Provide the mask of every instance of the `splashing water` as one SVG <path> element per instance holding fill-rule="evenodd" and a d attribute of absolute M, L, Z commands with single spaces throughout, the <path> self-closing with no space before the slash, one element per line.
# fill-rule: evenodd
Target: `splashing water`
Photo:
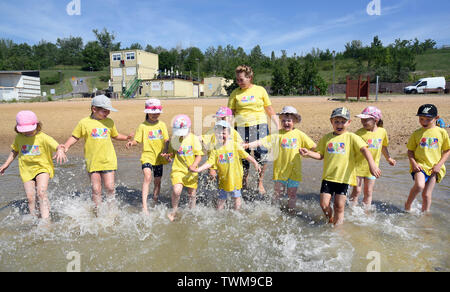
<path fill-rule="evenodd" d="M 52 222 L 48 224 L 28 216 L 27 205 L 18 173 L 17 165 L 13 164 L 1 181 L 2 185 L 0 200 L 0 271 L 65 271 L 71 260 L 67 255 L 74 251 L 80 255 L 80 270 L 85 271 L 220 271 L 224 272 L 247 271 L 365 271 L 369 263 L 366 255 L 373 250 L 380 253 L 381 271 L 449 271 L 448 225 L 450 208 L 447 199 L 450 189 L 448 176 L 435 188 L 431 215 L 420 215 L 420 197 L 416 200 L 411 213 L 403 213 L 402 208 L 412 182 L 408 174 L 407 161 L 400 161 L 395 169 L 381 164 L 384 176 L 376 182 L 372 210 L 367 212 L 360 207 L 346 208 L 344 225 L 336 229 L 326 223 L 320 208 L 318 191 L 320 187 L 321 163 L 309 160 L 303 161 L 304 180 L 299 187 L 296 214 L 285 212 L 283 207 L 271 205 L 269 197 L 274 190 L 269 170 L 265 182 L 269 195 L 263 198 L 252 191 L 244 191 L 244 203 L 240 211 L 234 211 L 230 201 L 226 210 L 216 211 L 213 203 L 217 192 L 215 183 L 210 182 L 206 174 L 201 174 L 197 208 L 191 210 L 187 209 L 185 192 L 180 203 L 181 211 L 175 223 L 166 219 L 170 206 L 170 167 L 164 167 L 160 202 L 151 208 L 148 216 L 141 214 L 141 192 L 142 176 L 137 158 L 119 158 L 119 170 L 116 176 L 116 199 L 102 204 L 97 218 L 94 214 L 89 182 L 82 159 L 78 158 L 63 166 L 57 166 L 55 177 L 49 185 L 49 197 L 51 204 Z M 256 190 L 256 176 L 251 180 Z M 281 205 L 287 205 L 287 198 L 283 198 Z"/>

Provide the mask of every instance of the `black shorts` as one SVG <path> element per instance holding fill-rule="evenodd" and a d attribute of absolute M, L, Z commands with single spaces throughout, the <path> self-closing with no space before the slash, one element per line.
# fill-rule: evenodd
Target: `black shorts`
<path fill-rule="evenodd" d="M 323 179 L 321 186 L 320 193 L 327 193 L 333 195 L 331 196 L 338 195 L 343 195 L 347 196 L 348 194 L 349 185 L 340 183 L 332 182 L 324 180 Z"/>
<path fill-rule="evenodd" d="M 150 168 L 152 170 L 154 178 L 155 177 L 162 177 L 163 173 L 163 165 L 157 165 L 155 166 L 149 163 L 146 163 L 142 165 L 142 170 L 146 168 Z"/>
<path fill-rule="evenodd" d="M 258 125 L 247 127 L 237 127 L 235 128 L 244 141 L 246 143 L 250 143 L 261 139 L 269 135 L 269 131 L 268 124 L 258 124 Z M 267 156 L 268 152 L 267 148 L 261 146 L 254 150 L 254 157 L 257 162 L 261 164 L 267 163 Z M 243 165 L 244 169 L 248 169 L 250 166 L 248 160 L 243 160 Z M 246 152 L 250 153 L 251 151 L 250 149 L 246 149 Z"/>

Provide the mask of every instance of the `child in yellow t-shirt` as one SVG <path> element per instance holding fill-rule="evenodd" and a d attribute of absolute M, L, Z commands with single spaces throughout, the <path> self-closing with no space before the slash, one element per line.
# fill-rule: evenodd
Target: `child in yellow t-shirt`
<path fill-rule="evenodd" d="M 161 154 L 168 152 L 169 137 L 167 128 L 165 123 L 158 120 L 162 110 L 161 102 L 157 99 L 148 99 L 145 104 L 145 108 L 144 112 L 146 113 L 145 121 L 141 123 L 135 133 L 133 141 L 129 141 L 126 145 L 127 149 L 140 143 L 142 144 L 143 151 L 140 159 L 144 176 L 144 180 L 142 188 L 142 209 L 144 214 L 148 214 L 147 199 L 149 193 L 149 189 L 152 179 L 152 173 L 154 178 L 153 202 L 157 202 L 161 187 L 161 180 L 163 173 L 163 165 L 167 163 L 167 161 Z"/>
<path fill-rule="evenodd" d="M 214 166 L 218 171 L 219 175 L 219 194 L 217 208 L 219 210 L 223 209 L 229 194 L 234 200 L 234 209 L 238 210 L 241 205 L 241 193 L 243 173 L 242 159 L 245 159 L 253 164 L 258 172 L 260 172 L 261 168 L 253 157 L 251 156 L 231 137 L 232 129 L 230 125 L 227 121 L 221 120 L 216 123 L 214 128 L 217 141 L 217 145 L 210 153 L 207 162 L 198 168 L 192 166 L 188 169 L 192 172 L 197 173 L 212 167 Z"/>
<path fill-rule="evenodd" d="M 278 115 L 280 120 L 281 129 L 278 133 L 270 135 L 260 140 L 250 143 L 244 145 L 244 148 L 253 148 L 262 145 L 267 148 L 273 148 L 274 152 L 273 179 L 275 183 L 275 187 L 274 202 L 278 202 L 281 196 L 287 191 L 289 199 L 288 203 L 288 207 L 291 211 L 295 209 L 297 197 L 297 190 L 299 185 L 302 180 L 302 160 L 299 151 L 302 148 L 313 149 L 317 146 L 312 139 L 303 132 L 294 128 L 295 124 L 301 122 L 301 117 L 293 106 L 285 106 Z"/>
<path fill-rule="evenodd" d="M 382 153 L 386 160 L 390 165 L 395 166 L 396 162 L 393 158 L 391 158 L 387 147 L 389 143 L 387 132 L 383 127 L 382 114 L 378 108 L 370 106 L 363 110 L 361 114 L 357 115 L 356 117 L 361 118 L 362 128 L 355 133 L 359 136 L 368 144 L 368 148 L 372 155 L 377 166 L 379 166 L 379 164 Z M 363 183 L 364 185 L 364 193 L 363 204 L 367 209 L 371 207 L 373 191 L 376 179 L 370 172 L 368 164 L 362 155 L 358 155 L 357 158 L 356 167 L 357 185 L 353 187 L 352 193 L 350 197 L 350 202 L 351 206 L 356 206 L 358 203 L 358 197 L 362 191 Z"/>
<path fill-rule="evenodd" d="M 196 204 L 196 192 L 198 184 L 198 174 L 189 171 L 190 167 L 195 169 L 200 162 L 203 154 L 201 144 L 198 138 L 194 134 L 190 132 L 191 126 L 191 121 L 187 115 L 177 115 L 173 121 L 173 135 L 169 147 L 169 154 L 163 156 L 169 159 L 173 159 L 171 175 L 171 179 L 173 187 L 172 198 L 172 211 L 167 215 L 170 221 L 174 220 L 177 212 L 181 193 L 184 187 L 187 188 L 189 200 L 189 207 L 194 208 Z"/>
<path fill-rule="evenodd" d="M 214 149 L 218 139 L 215 132 L 215 128 L 214 127 L 205 134 L 200 137 L 202 144 L 204 148 L 207 152 L 209 157 L 210 150 L 211 151 Z M 216 118 L 216 122 L 223 120 L 224 121 L 231 125 L 233 124 L 233 114 L 231 109 L 227 107 L 220 107 L 216 113 L 214 117 Z M 243 141 L 239 133 L 233 128 L 231 128 L 231 137 L 234 142 L 241 144 Z M 217 175 L 214 165 L 209 168 L 209 173 L 210 177 L 214 179 Z"/>
<path fill-rule="evenodd" d="M 408 156 L 410 163 L 410 171 L 414 181 L 414 185 L 411 189 L 407 200 L 405 204 L 405 210 L 409 213 L 413 202 L 418 193 L 422 191 L 422 212 L 430 212 L 432 192 L 436 183 L 439 183 L 444 177 L 446 172 L 445 163 L 450 155 L 450 142 L 448 133 L 446 130 L 436 126 L 436 122 L 439 118 L 436 106 L 432 104 L 424 104 L 418 109 L 419 122 L 422 127 L 414 132 L 411 136 L 407 144 L 408 152 Z"/>
<path fill-rule="evenodd" d="M 9 156 L 4 164 L 0 168 L 0 174 L 3 175 L 5 171 L 17 156 L 19 156 L 18 161 L 20 174 L 28 201 L 29 212 L 33 216 L 37 216 L 35 198 L 37 193 L 39 201 L 41 219 L 48 220 L 50 215 L 50 206 L 47 193 L 49 179 L 54 177 L 54 167 L 52 158 L 57 158 L 58 163 L 66 162 L 67 160 L 62 147 L 51 137 L 42 132 L 42 125 L 38 120 L 37 116 L 31 111 L 22 111 L 17 114 L 15 131 L 17 132 L 14 142 L 11 146 L 12 149 Z M 57 152 L 56 156 L 52 157 L 53 152 Z"/>
<path fill-rule="evenodd" d="M 300 153 L 304 156 L 319 160 L 324 160 L 322 183 L 320 193 L 320 205 L 329 222 L 338 225 L 342 224 L 344 220 L 344 211 L 349 185 L 356 185 L 356 176 L 355 167 L 356 155 L 361 152 L 366 160 L 368 161 L 370 173 L 377 178 L 382 174 L 374 161 L 372 156 L 366 144 L 362 138 L 353 133 L 347 131 L 351 122 L 349 110 L 344 107 L 333 110 L 330 120 L 334 131 L 324 136 L 319 142 L 316 152 L 305 149 L 300 149 Z M 330 202 L 334 195 L 334 217 Z"/>
<path fill-rule="evenodd" d="M 98 206 L 102 203 L 102 181 L 109 201 L 115 198 L 115 172 L 117 169 L 117 158 L 111 138 L 120 141 L 126 141 L 132 138 L 132 134 L 128 136 L 118 133 L 114 121 L 107 117 L 111 111 L 118 112 L 112 107 L 110 99 L 104 95 L 100 95 L 93 98 L 91 104 L 91 115 L 79 121 L 72 133 L 72 135 L 66 142 L 64 146 L 67 153 L 71 146 L 78 142 L 81 138 L 85 140 L 84 149 L 86 168 L 89 174 L 92 188 L 93 201 L 95 205 L 94 213 L 97 215 Z"/>

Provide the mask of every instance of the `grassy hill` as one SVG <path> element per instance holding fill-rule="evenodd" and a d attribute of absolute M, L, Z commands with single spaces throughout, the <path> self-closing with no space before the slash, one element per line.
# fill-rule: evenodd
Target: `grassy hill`
<path fill-rule="evenodd" d="M 60 71 L 63 75 L 63 80 L 57 84 L 51 85 L 41 85 L 41 90 L 49 95 L 50 89 L 54 88 L 57 96 L 68 93 L 72 91 L 71 81 L 72 77 L 92 77 L 87 80 L 90 92 L 93 88 L 104 89 L 108 87 L 108 82 L 101 81 L 100 76 L 110 76 L 109 66 L 100 71 L 83 71 L 80 66 L 64 66 L 60 65 L 53 68 L 45 70 L 41 70 L 41 78 L 55 75 Z M 431 50 L 421 55 L 417 56 L 416 61 L 416 71 L 411 73 L 411 79 L 417 80 L 423 77 L 445 76 L 446 80 L 450 82 L 450 49 L 442 49 L 438 50 Z M 336 83 L 345 83 L 349 70 L 355 61 L 351 59 L 335 60 L 335 79 Z M 320 74 L 328 84 L 332 84 L 333 78 L 333 61 L 319 61 L 318 65 Z M 258 84 L 270 85 L 272 77 L 270 72 L 255 74 L 255 82 Z"/>
<path fill-rule="evenodd" d="M 80 66 L 69 66 L 59 65 L 50 69 L 42 70 L 40 72 L 41 79 L 46 77 L 53 76 L 59 72 L 63 73 L 63 80 L 56 84 L 51 85 L 47 85 L 41 84 L 41 91 L 50 94 L 50 89 L 55 89 L 55 94 L 60 95 L 72 92 L 72 88 L 71 83 L 72 77 L 80 78 L 85 77 L 92 77 L 87 79 L 89 91 L 91 91 L 95 88 L 99 89 L 104 89 L 108 87 L 108 82 L 104 82 L 100 80 L 100 76 L 109 76 L 110 74 L 109 67 L 104 68 L 102 71 L 83 71 Z"/>

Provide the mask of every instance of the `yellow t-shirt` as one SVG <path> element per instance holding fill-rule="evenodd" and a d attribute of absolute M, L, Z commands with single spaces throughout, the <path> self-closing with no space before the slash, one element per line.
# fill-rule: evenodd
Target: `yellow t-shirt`
<path fill-rule="evenodd" d="M 52 153 L 56 152 L 56 150 L 59 144 L 51 137 L 42 132 L 40 132 L 33 136 L 29 137 L 22 134 L 17 134 L 15 138 L 14 142 L 11 146 L 12 150 L 18 153 L 18 162 L 20 174 L 22 181 L 25 182 L 32 180 L 40 173 L 49 173 L 51 179 L 54 175 L 54 167 L 52 157 Z"/>
<path fill-rule="evenodd" d="M 362 138 L 351 132 L 347 132 L 338 136 L 333 133 L 330 133 L 324 136 L 319 142 L 317 148 L 317 152 L 321 154 L 324 158 L 323 175 L 323 180 L 339 183 L 352 185 L 352 186 L 356 185 L 356 170 L 355 166 L 356 158 L 362 147 L 367 147 L 367 145 Z"/>
<path fill-rule="evenodd" d="M 135 133 L 134 140 L 137 142 L 142 144 L 143 151 L 141 157 L 141 164 L 149 163 L 153 165 L 159 165 L 166 164 L 167 160 L 159 154 L 163 152 L 165 145 L 165 141 L 170 140 L 167 128 L 165 123 L 161 121 L 156 122 L 155 124 L 151 124 L 146 121 L 141 123 Z"/>
<path fill-rule="evenodd" d="M 181 142 L 178 138 L 172 139 L 170 144 L 169 151 L 174 154 L 174 158 L 172 166 L 171 176 L 172 184 L 182 184 L 186 187 L 193 188 L 197 188 L 198 174 L 190 172 L 188 168 L 195 160 L 195 156 L 203 155 L 202 148 L 201 144 L 198 138 L 194 134 L 190 133 Z"/>
<path fill-rule="evenodd" d="M 79 139 L 82 138 L 85 140 L 84 151 L 86 166 L 88 172 L 111 170 L 117 170 L 117 158 L 111 138 L 118 136 L 118 132 L 113 121 L 109 118 L 101 120 L 97 120 L 90 117 L 86 117 L 79 122 L 73 131 L 71 135 Z"/>
<path fill-rule="evenodd" d="M 201 136 L 201 140 L 202 140 L 205 150 L 207 151 L 207 155 L 209 156 L 211 151 L 217 147 L 217 137 L 215 134 L 214 128 L 212 128 L 205 134 Z M 239 133 L 238 133 L 233 127 L 230 132 L 231 137 L 233 141 L 239 144 L 240 144 L 244 143 Z M 211 166 L 212 169 L 216 169 L 215 166 Z"/>
<path fill-rule="evenodd" d="M 363 128 L 359 129 L 355 134 L 359 136 L 368 144 L 368 148 L 371 153 L 376 164 L 379 166 L 383 146 L 387 147 L 389 143 L 388 136 L 386 131 L 383 127 L 378 127 L 376 132 L 368 131 Z M 356 175 L 360 177 L 372 177 L 367 160 L 364 157 L 360 152 L 357 157 L 356 168 Z"/>
<path fill-rule="evenodd" d="M 267 123 L 267 119 L 265 111 L 265 107 L 272 105 L 268 95 L 268 94 L 265 88 L 254 84 L 251 88 L 245 90 L 238 88 L 233 91 L 230 96 L 228 103 L 228 107 L 234 111 L 235 119 L 236 123 L 238 127 L 247 127 Z"/>
<path fill-rule="evenodd" d="M 437 127 L 429 129 L 420 128 L 413 133 L 410 138 L 407 145 L 408 150 L 413 151 L 416 162 L 422 167 L 427 175 L 431 175 L 431 171 L 434 165 L 438 163 L 442 156 L 442 153 L 450 149 L 450 142 L 448 132 L 444 129 Z M 444 164 L 437 175 L 437 182 L 440 182 L 447 172 Z M 410 172 L 412 172 L 412 168 L 410 166 Z"/>
<path fill-rule="evenodd" d="M 299 152 L 300 147 L 310 149 L 315 147 L 316 145 L 312 139 L 303 132 L 297 129 L 294 129 L 288 132 L 282 129 L 278 134 L 273 134 L 266 137 L 261 140 L 264 147 L 274 149 L 274 159 L 275 157 L 273 168 L 273 180 L 281 180 L 285 181 L 289 179 L 297 181 L 302 181 L 302 158 Z"/>
<path fill-rule="evenodd" d="M 213 165 L 218 170 L 219 184 L 219 188 L 227 192 L 230 192 L 236 190 L 240 190 L 242 187 L 243 174 L 242 159 L 247 158 L 249 154 L 237 143 L 231 140 L 229 140 L 226 144 L 221 146 L 216 149 L 212 150 L 206 163 Z"/>

